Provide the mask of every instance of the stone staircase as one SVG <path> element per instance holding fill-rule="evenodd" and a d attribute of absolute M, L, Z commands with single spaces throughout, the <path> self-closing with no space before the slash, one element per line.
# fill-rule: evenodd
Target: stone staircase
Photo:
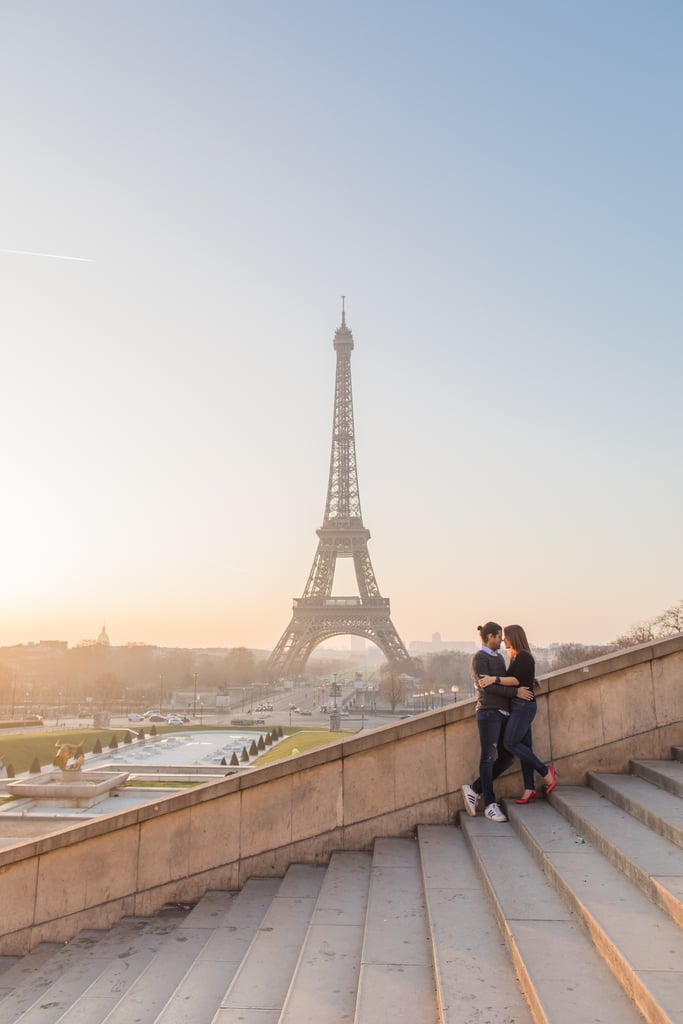
<path fill-rule="evenodd" d="M 342 1024 L 522 1024 L 533 1021 L 574 1024 L 683 1021 L 683 748 L 676 748 L 674 761 L 633 761 L 631 775 L 590 774 L 588 787 L 558 786 L 551 798 L 523 807 L 507 802 L 508 824 L 496 824 L 460 815 L 460 828 L 419 825 L 416 838 L 376 839 L 373 852 L 337 852 L 326 866 L 293 864 L 283 879 L 252 878 L 239 893 L 210 892 L 195 906 L 170 906 L 153 918 L 127 918 L 106 932 L 84 931 L 67 944 L 42 944 L 22 958 L 0 957 L 0 1024 Z"/>

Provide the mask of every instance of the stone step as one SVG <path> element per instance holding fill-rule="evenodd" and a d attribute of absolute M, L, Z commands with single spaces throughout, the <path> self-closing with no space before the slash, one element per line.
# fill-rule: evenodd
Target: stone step
<path fill-rule="evenodd" d="M 669 914 L 679 927 L 683 927 L 683 850 L 623 809 L 621 803 L 615 805 L 591 788 L 562 786 L 556 789 L 551 803 L 583 837 L 589 840 L 602 855 L 632 881 L 655 903 Z M 619 793 L 626 796 L 629 781 L 640 791 L 646 783 L 631 777 L 619 777 Z M 609 794 L 609 786 L 604 786 L 605 795 Z M 654 797 L 658 791 L 650 785 Z"/>
<path fill-rule="evenodd" d="M 355 1024 L 376 1024 L 381 1021 L 399 1024 L 437 1024 L 436 990 L 418 846 L 414 839 L 376 839 L 374 846 L 365 934 L 363 944 L 356 1008 L 354 1019 Z"/>
<path fill-rule="evenodd" d="M 281 880 L 276 878 L 251 878 L 241 891 L 235 894 L 225 912 L 212 920 L 211 913 L 207 914 L 205 923 L 210 932 L 208 939 L 191 964 L 156 1020 L 157 1024 L 210 1024 L 255 935 L 272 899 L 277 893 Z M 206 900 L 205 896 L 196 908 L 201 910 Z"/>
<path fill-rule="evenodd" d="M 326 871 L 324 866 L 296 864 L 289 868 L 268 908 L 258 929 L 213 1019 L 216 1024 L 277 1024 L 316 904 Z"/>
<path fill-rule="evenodd" d="M 649 828 L 683 849 L 683 799 L 639 777 L 629 775 L 589 772 L 588 779 L 590 787 L 643 823 Z"/>
<path fill-rule="evenodd" d="M 356 852 L 340 852 L 332 854 L 316 904 L 303 947 L 278 1024 L 338 1024 L 345 1021 L 351 1022 L 354 1016 L 367 907 L 372 857 L 370 853 Z"/>
<path fill-rule="evenodd" d="M 163 1012 L 187 974 L 194 966 L 215 933 L 233 909 L 234 893 L 208 893 L 197 905 L 173 933 L 169 934 L 157 954 L 116 1002 L 103 1019 L 108 1024 L 153 1024 Z M 91 1023 L 96 1024 L 97 1017 Z"/>
<path fill-rule="evenodd" d="M 7 955 L 5 956 L 0 956 L 0 994 L 2 990 L 2 977 L 4 973 L 21 960 L 21 956 L 15 956 Z"/>
<path fill-rule="evenodd" d="M 683 765 L 682 760 L 659 761 L 651 760 L 631 760 L 632 773 L 683 799 Z"/>
<path fill-rule="evenodd" d="M 507 805 L 510 822 L 527 848 L 577 920 L 581 921 L 594 946 L 613 973 L 624 993 L 628 993 L 647 1021 L 656 1024 L 683 1020 L 683 934 L 666 913 L 653 903 L 640 889 L 605 858 L 595 844 L 585 837 L 546 800 L 534 805 L 519 807 L 512 803 Z M 604 1020 L 623 1020 L 622 1012 L 613 1011 Z"/>
<path fill-rule="evenodd" d="M 423 880 L 436 979 L 437 998 L 441 1024 L 459 1024 L 469 1021 L 485 1024 L 513 1021 L 517 1024 L 530 1024 L 532 1017 L 479 875 L 461 830 L 444 826 L 419 826 L 418 831 Z"/>
<path fill-rule="evenodd" d="M 42 943 L 22 957 L 13 958 L 9 957 L 3 959 L 16 961 L 7 966 L 0 979 L 0 1009 L 4 1000 L 19 988 L 25 986 L 28 991 L 33 989 L 37 990 L 47 987 L 59 974 L 59 969 L 54 969 L 51 973 L 48 965 L 55 953 L 63 948 L 63 943 Z"/>
<path fill-rule="evenodd" d="M 108 931 L 83 930 L 72 941 L 53 952 L 42 968 L 35 972 L 0 1003 L 0 1024 L 13 1024 L 20 1020 L 24 1024 L 56 1024 L 66 1017 L 91 1024 L 102 1018 L 83 1016 L 81 1011 L 75 1011 L 76 1004 L 90 992 L 124 990 L 154 956 L 180 921 L 187 917 L 187 912 L 174 909 L 151 918 L 124 918 Z"/>
<path fill-rule="evenodd" d="M 534 1021 L 552 1024 L 569 1024 L 618 1021 L 622 1024 L 642 1024 L 642 1017 L 596 951 L 577 918 L 565 904 L 517 833 L 512 823 L 492 823 L 480 816 L 472 819 L 461 813 L 460 824 L 492 903 L 494 914 L 504 938 Z M 564 820 L 549 807 L 541 805 L 524 809 L 536 812 L 550 812 L 561 824 Z M 486 972 L 482 985 L 482 995 L 487 992 Z M 492 1024 L 502 1018 L 490 1016 Z"/>

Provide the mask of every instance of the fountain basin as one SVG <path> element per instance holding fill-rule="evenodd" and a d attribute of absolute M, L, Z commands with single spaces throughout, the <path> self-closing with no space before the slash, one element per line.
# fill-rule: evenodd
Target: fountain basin
<path fill-rule="evenodd" d="M 117 787 L 123 784 L 128 778 L 129 772 L 90 772 L 58 771 L 28 779 L 9 782 L 6 785 L 7 791 L 17 798 L 32 799 L 36 807 L 48 807 L 57 804 L 63 807 L 90 807 L 105 799 Z"/>

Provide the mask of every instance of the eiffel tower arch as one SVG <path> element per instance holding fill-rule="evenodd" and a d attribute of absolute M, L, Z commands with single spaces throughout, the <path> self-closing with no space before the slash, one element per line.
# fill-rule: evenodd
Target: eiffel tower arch
<path fill-rule="evenodd" d="M 313 649 L 323 641 L 336 635 L 349 634 L 363 637 L 377 645 L 393 669 L 411 674 L 414 670 L 414 664 L 391 620 L 389 599 L 381 596 L 368 551 L 370 532 L 363 524 L 357 474 L 350 360 L 355 341 L 345 321 L 345 311 L 342 305 L 342 323 L 335 333 L 336 371 L 332 443 L 327 496 L 323 524 L 317 531 L 319 542 L 310 573 L 302 597 L 294 600 L 292 618 L 273 651 L 268 664 L 269 678 L 294 677 L 301 674 Z M 352 558 L 359 596 L 331 596 L 338 558 Z"/>

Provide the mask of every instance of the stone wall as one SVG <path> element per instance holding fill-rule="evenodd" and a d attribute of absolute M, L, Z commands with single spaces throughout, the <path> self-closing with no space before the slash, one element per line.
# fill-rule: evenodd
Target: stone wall
<path fill-rule="evenodd" d="M 250 876 L 283 875 L 290 862 L 326 862 L 334 849 L 369 849 L 377 836 L 409 834 L 418 823 L 450 823 L 461 806 L 460 786 L 478 774 L 479 747 L 473 701 L 465 701 L 356 736 L 325 748 L 234 776 L 118 814 L 114 814 L 0 851 L 0 902 L 3 912 L 0 954 L 23 954 L 41 941 L 66 941 L 84 927 L 107 928 L 123 915 L 155 913 L 165 902 L 196 900 L 208 889 L 239 889 Z M 561 784 L 582 784 L 587 770 L 627 771 L 630 757 L 668 758 L 672 745 L 683 743 L 683 634 L 545 676 L 541 681 L 533 744 L 540 757 L 555 764 Z M 501 797 L 517 792 L 521 785 L 519 773 L 513 770 L 496 784 Z"/>

